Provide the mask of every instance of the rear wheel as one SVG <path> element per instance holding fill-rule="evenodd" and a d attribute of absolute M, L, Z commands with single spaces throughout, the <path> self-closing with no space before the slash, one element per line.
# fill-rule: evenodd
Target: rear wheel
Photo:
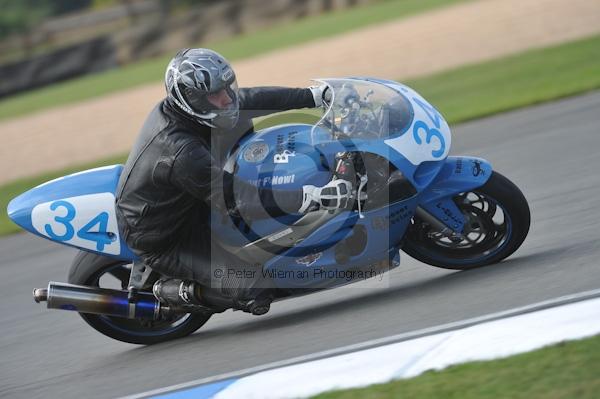
<path fill-rule="evenodd" d="M 530 225 L 530 212 L 528 204 L 521 191 L 509 179 L 494 171 L 489 180 L 481 187 L 454 197 L 454 201 L 465 217 L 464 238 L 451 239 L 432 228 L 429 224 L 415 216 L 407 231 L 403 250 L 415 259 L 434 266 L 451 269 L 469 269 L 496 263 L 514 253 L 522 244 L 528 233 Z"/>
<path fill-rule="evenodd" d="M 179 314 L 168 319 L 155 321 L 156 320 L 129 319 L 104 315 L 80 313 L 81 317 L 91 326 L 101 333 L 119 341 L 135 344 L 149 345 L 187 336 L 195 331 L 209 320 L 211 314 L 196 313 L 192 314 Z M 127 289 L 132 264 L 82 251 L 76 255 L 69 272 L 69 283 L 73 284 L 116 289 Z"/>

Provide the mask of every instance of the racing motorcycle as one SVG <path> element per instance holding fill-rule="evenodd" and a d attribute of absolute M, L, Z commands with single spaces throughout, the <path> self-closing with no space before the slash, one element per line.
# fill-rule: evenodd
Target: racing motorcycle
<path fill-rule="evenodd" d="M 519 189 L 483 159 L 466 156 L 449 156 L 451 137 L 449 126 L 438 110 L 411 88 L 397 82 L 371 78 L 320 79 L 328 88 L 328 97 L 319 120 L 313 124 L 284 124 L 260 130 L 241 138 L 230 151 L 224 169 L 258 187 L 296 190 L 305 185 L 323 186 L 336 178 L 351 182 L 352 192 L 350 199 L 332 193 L 326 201 L 343 201 L 336 210 L 323 210 L 250 220 L 234 212 L 226 217 L 213 217 L 210 237 L 235 256 L 252 266 L 254 271 L 268 275 L 273 284 L 272 295 L 277 300 L 340 286 L 383 273 L 400 265 L 400 250 L 420 261 L 433 266 L 451 269 L 470 269 L 499 262 L 517 250 L 526 238 L 531 223 L 528 203 Z M 188 335 L 202 326 L 214 314 L 232 307 L 222 298 L 204 298 L 204 303 L 180 308 L 163 304 L 152 294 L 152 287 L 162 276 L 140 262 L 120 236 L 115 211 L 115 191 L 123 165 L 113 165 L 79 172 L 50 181 L 25 192 L 11 201 L 8 207 L 9 217 L 23 228 L 37 235 L 80 250 L 71 265 L 67 283 L 50 282 L 47 287 L 33 290 L 35 302 L 46 302 L 48 308 L 77 311 L 92 328 L 114 339 L 137 344 L 152 344 Z"/>

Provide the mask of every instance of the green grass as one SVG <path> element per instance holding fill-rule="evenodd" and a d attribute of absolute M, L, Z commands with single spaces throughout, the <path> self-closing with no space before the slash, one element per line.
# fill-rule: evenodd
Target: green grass
<path fill-rule="evenodd" d="M 523 399 L 590 399 L 599 397 L 600 387 L 600 335 L 589 339 L 564 343 L 531 352 L 493 361 L 468 363 L 450 367 L 441 371 L 431 371 L 411 379 L 399 380 L 384 384 L 373 385 L 365 388 L 330 392 L 315 396 L 316 399 L 382 399 L 389 398 L 436 399 L 440 398 L 449 399 L 496 399 L 500 398 Z"/>
<path fill-rule="evenodd" d="M 589 38 L 553 47 L 529 51 L 509 57 L 471 66 L 464 67 L 408 82 L 442 112 L 450 122 L 458 122 L 533 104 L 600 88 L 600 35 Z"/>
<path fill-rule="evenodd" d="M 522 54 L 485 63 L 461 68 L 429 77 L 407 82 L 437 107 L 451 124 L 507 110 L 600 88 L 600 35 L 592 38 L 546 49 L 530 51 Z M 115 158 L 72 167 L 67 170 L 55 171 L 44 175 L 16 181 L 0 187 L 0 209 L 5 209 L 10 199 L 30 188 L 47 180 L 75 171 L 102 165 L 123 162 L 125 155 Z M 0 215 L 0 235 L 18 231 L 17 227 L 9 221 L 4 211 Z M 289 115 L 281 115 L 258 122 L 256 128 L 261 128 L 279 123 L 289 122 Z M 302 113 L 303 117 L 309 119 L 297 120 L 303 122 L 310 122 L 310 116 Z"/>
<path fill-rule="evenodd" d="M 202 43 L 203 46 L 210 47 L 223 54 L 230 60 L 237 60 L 301 43 L 350 31 L 355 29 L 390 20 L 397 19 L 435 8 L 468 0 L 385 0 L 366 5 L 305 18 L 294 22 L 280 25 L 213 43 Z M 130 64 L 120 68 L 59 83 L 34 91 L 10 97 L 0 102 L 0 120 L 80 101 L 137 86 L 142 84 L 161 81 L 165 67 L 172 55 L 165 56 Z M 190 47 L 195 44 L 187 43 Z"/>

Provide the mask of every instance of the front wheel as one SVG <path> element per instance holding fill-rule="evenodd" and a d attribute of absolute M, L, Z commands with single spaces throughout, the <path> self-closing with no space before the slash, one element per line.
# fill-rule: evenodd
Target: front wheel
<path fill-rule="evenodd" d="M 80 313 L 81 317 L 92 327 L 101 333 L 114 339 L 125 342 L 135 344 L 149 345 L 187 336 L 195 331 L 208 321 L 211 314 L 194 313 L 190 314 L 178 314 L 167 320 L 153 320 L 131 319 L 103 315 Z M 126 289 L 131 271 L 131 264 L 91 253 L 82 251 L 76 255 L 69 272 L 69 283 L 73 284 L 106 288 L 121 289 Z"/>
<path fill-rule="evenodd" d="M 427 223 L 416 216 L 407 230 L 403 250 L 412 257 L 430 265 L 450 269 L 465 270 L 496 263 L 514 253 L 521 245 L 527 236 L 530 225 L 530 211 L 527 201 L 517 186 L 498 172 L 494 172 L 484 185 L 471 191 L 457 195 L 454 200 L 465 217 L 465 224 L 462 238 L 449 238 L 434 229 Z"/>

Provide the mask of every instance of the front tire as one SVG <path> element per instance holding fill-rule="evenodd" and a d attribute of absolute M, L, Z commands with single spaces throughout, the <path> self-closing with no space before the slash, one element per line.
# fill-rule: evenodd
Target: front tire
<path fill-rule="evenodd" d="M 452 240 L 442 235 L 416 216 L 407 230 L 403 250 L 412 257 L 429 265 L 449 269 L 462 270 L 475 268 L 499 262 L 513 253 L 519 248 L 527 236 L 530 225 L 530 211 L 527 201 L 517 186 L 498 172 L 494 172 L 484 185 L 469 192 L 462 193 L 453 199 L 465 217 L 466 221 L 463 240 Z"/>
<path fill-rule="evenodd" d="M 211 315 L 198 313 L 180 315 L 169 320 L 160 321 L 129 319 L 103 315 L 80 313 L 81 317 L 92 327 L 104 335 L 120 341 L 135 344 L 150 345 L 187 336 L 195 331 L 207 322 Z M 80 251 L 76 256 L 70 268 L 68 281 L 72 284 L 107 288 L 126 289 L 131 269 L 131 265 L 126 262 L 83 251 Z"/>

